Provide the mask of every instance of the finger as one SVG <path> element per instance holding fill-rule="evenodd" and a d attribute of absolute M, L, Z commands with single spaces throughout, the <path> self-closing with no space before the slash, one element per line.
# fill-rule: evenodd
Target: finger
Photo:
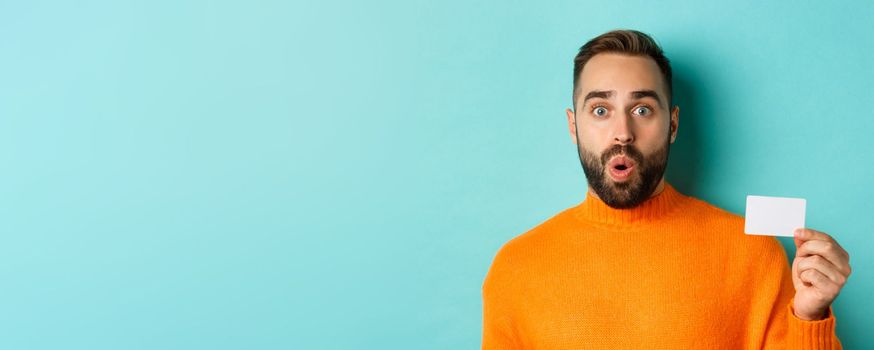
<path fill-rule="evenodd" d="M 823 232 L 807 228 L 798 228 L 794 230 L 794 238 L 798 239 L 802 241 L 817 240 L 821 240 L 835 242 L 833 238 L 829 235 Z"/>
<path fill-rule="evenodd" d="M 827 299 L 833 300 L 838 295 L 840 288 L 826 276 L 816 270 L 811 269 L 803 272 L 800 276 L 800 280 L 805 283 L 809 284 L 824 294 Z"/>
<path fill-rule="evenodd" d="M 792 263 L 791 274 L 793 283 L 795 290 L 799 290 L 806 285 L 799 277 L 800 271 L 797 265 L 805 258 L 795 258 Z"/>
<path fill-rule="evenodd" d="M 838 285 L 842 287 L 846 283 L 847 276 L 843 274 L 832 264 L 827 260 L 817 255 L 801 258 L 797 258 L 800 260 L 797 265 L 797 271 L 800 275 L 809 270 L 814 270 L 825 276 Z"/>
<path fill-rule="evenodd" d="M 820 256 L 824 258 L 839 269 L 844 274 L 848 276 L 849 272 L 848 253 L 836 243 L 818 240 L 811 240 L 803 243 L 796 252 L 796 257 Z"/>

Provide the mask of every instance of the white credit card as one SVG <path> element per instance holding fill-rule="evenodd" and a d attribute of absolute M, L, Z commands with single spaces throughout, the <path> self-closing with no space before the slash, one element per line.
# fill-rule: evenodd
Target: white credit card
<path fill-rule="evenodd" d="M 747 195 L 746 206 L 745 224 L 744 233 L 752 235 L 764 235 L 792 237 L 795 229 L 805 227 L 806 200 L 801 198 L 774 197 Z"/>

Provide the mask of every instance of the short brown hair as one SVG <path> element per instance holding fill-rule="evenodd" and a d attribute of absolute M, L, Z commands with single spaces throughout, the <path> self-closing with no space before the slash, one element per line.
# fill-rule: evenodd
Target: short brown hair
<path fill-rule="evenodd" d="M 585 64 L 595 55 L 601 53 L 619 53 L 637 56 L 647 56 L 653 59 L 659 68 L 667 85 L 667 100 L 669 110 L 672 105 L 672 70 L 669 61 L 657 43 L 648 34 L 635 30 L 613 30 L 592 39 L 582 46 L 574 59 L 573 96 L 574 110 L 578 92 L 578 80 Z"/>

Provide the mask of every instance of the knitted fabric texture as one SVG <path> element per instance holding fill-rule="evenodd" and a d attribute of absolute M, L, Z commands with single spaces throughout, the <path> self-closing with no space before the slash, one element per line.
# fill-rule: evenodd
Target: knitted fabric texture
<path fill-rule="evenodd" d="M 482 349 L 840 349 L 841 345 L 835 334 L 835 318 L 831 308 L 825 320 L 805 321 L 795 317 L 792 309 L 793 287 L 787 255 L 775 237 L 744 235 L 744 218 L 695 198 L 683 195 L 666 183 L 663 191 L 633 209 L 614 209 L 592 196 L 505 243 L 496 254 L 482 286 L 483 308 Z"/>

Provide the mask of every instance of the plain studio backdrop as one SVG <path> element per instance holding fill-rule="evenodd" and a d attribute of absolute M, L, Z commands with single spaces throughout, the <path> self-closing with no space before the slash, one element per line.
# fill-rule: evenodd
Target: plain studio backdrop
<path fill-rule="evenodd" d="M 210 1 L 3 1 L 0 5 L 0 305 L 0 349 L 478 349 L 482 323 L 481 281 L 501 244 L 584 199 L 586 183 L 563 113 L 571 103 L 572 59 L 583 42 L 610 29 L 633 28 L 652 34 L 674 64 L 676 101 L 681 107 L 678 141 L 672 148 L 667 179 L 680 190 L 742 215 L 747 194 L 807 198 L 807 226 L 832 234 L 851 253 L 854 272 L 835 304 L 837 331 L 847 349 L 861 349 L 874 343 L 872 289 L 874 133 L 874 29 L 872 1 L 809 3 L 739 1 L 705 4 L 700 1 L 568 1 L 549 3 L 441 1 L 356 2 Z M 791 239 L 781 239 L 791 258 L 795 254 Z"/>

